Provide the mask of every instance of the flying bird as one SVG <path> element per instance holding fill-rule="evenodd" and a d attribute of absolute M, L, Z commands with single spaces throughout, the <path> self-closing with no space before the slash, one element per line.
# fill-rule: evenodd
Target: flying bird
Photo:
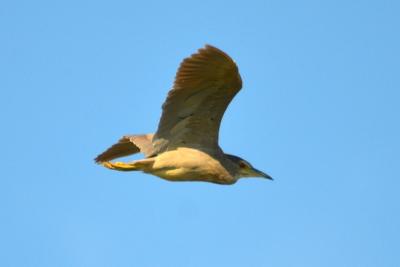
<path fill-rule="evenodd" d="M 162 107 L 162 113 L 156 133 L 123 136 L 118 142 L 96 157 L 95 161 L 107 168 L 120 171 L 142 171 L 170 181 L 202 181 L 220 184 L 234 184 L 239 178 L 248 177 L 261 177 L 273 180 L 269 175 L 255 168 L 247 161 L 237 156 L 224 153 L 218 143 L 220 124 L 224 113 L 232 99 L 242 87 L 242 81 L 236 64 L 228 55 L 219 49 L 210 45 L 206 46 L 182 61 L 178 69 L 173 86 L 168 95 Z M 146 158 L 129 162 L 111 162 L 113 159 L 141 152 Z"/>

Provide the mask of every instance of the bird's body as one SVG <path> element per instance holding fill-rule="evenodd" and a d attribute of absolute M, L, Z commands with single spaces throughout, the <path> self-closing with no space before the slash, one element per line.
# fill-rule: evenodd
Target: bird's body
<path fill-rule="evenodd" d="M 217 48 L 208 45 L 182 62 L 176 76 L 174 85 L 163 105 L 163 111 L 156 134 L 124 136 L 120 141 L 98 156 L 95 160 L 108 168 L 123 171 L 131 171 L 138 170 L 155 175 L 170 181 L 203 181 L 221 184 L 232 184 L 242 177 L 262 177 L 272 179 L 268 175 L 254 168 L 246 161 L 238 157 L 224 153 L 218 144 L 218 136 L 221 119 L 227 107 L 242 85 L 242 81 L 236 65 L 229 56 Z M 139 152 L 143 153 L 147 158 L 128 163 L 116 162 L 110 162 L 110 160 Z"/>
<path fill-rule="evenodd" d="M 229 161 L 223 162 L 217 160 L 218 156 L 214 156 L 199 150 L 191 148 L 180 147 L 179 148 L 162 153 L 158 156 L 132 162 L 129 166 L 127 170 L 132 170 L 129 167 L 138 169 L 146 173 L 150 173 L 170 181 L 206 181 L 224 184 L 232 184 L 237 180 L 232 173 L 227 170 L 231 168 Z M 119 164 L 122 168 L 118 170 L 124 171 L 124 165 L 126 168 L 126 163 L 114 163 L 109 167 L 118 169 Z"/>

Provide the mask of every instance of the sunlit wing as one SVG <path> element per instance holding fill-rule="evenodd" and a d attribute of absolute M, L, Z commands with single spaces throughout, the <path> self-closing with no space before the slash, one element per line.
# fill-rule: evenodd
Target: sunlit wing
<path fill-rule="evenodd" d="M 220 124 L 224 113 L 232 99 L 242 87 L 242 81 L 237 67 L 234 61 L 224 52 L 214 47 L 207 45 L 191 56 L 183 60 L 177 72 L 174 84 L 172 89 L 168 94 L 167 98 L 163 106 L 163 110 L 157 131 L 153 139 L 154 152 L 158 153 L 180 147 L 191 147 L 205 149 L 209 148 L 214 149 L 218 146 L 218 139 Z"/>

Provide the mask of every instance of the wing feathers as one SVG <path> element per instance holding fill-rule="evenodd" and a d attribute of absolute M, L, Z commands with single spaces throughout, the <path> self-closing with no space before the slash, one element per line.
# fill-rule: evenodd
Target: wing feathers
<path fill-rule="evenodd" d="M 151 156 L 153 149 L 152 143 L 153 134 L 149 134 L 145 135 L 133 135 L 123 136 L 118 142 L 96 157 L 95 160 L 98 163 L 113 160 L 113 159 L 130 155 L 141 152 L 147 156 Z"/>
<path fill-rule="evenodd" d="M 207 45 L 196 53 L 183 60 L 178 69 L 173 88 L 168 94 L 167 98 L 163 105 L 163 111 L 158 128 L 153 144 L 157 152 L 175 148 L 184 144 L 187 146 L 192 145 L 197 147 L 218 146 L 218 135 L 219 127 L 223 114 L 230 102 L 242 86 L 242 81 L 237 67 L 234 61 L 225 53 L 217 48 Z"/>

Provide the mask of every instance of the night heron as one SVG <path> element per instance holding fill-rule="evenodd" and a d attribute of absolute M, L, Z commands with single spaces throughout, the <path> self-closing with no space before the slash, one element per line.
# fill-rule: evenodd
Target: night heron
<path fill-rule="evenodd" d="M 115 144 L 103 153 L 96 157 L 95 161 L 112 170 L 127 171 L 141 171 L 155 175 L 170 181 L 203 181 L 221 184 L 233 184 L 241 177 L 260 177 L 272 179 L 269 175 L 255 168 L 247 161 L 237 156 L 225 154 L 218 144 L 218 137 L 221 120 L 228 105 L 242 87 L 242 81 L 236 64 L 226 53 L 210 45 L 207 45 L 196 53 L 183 60 L 177 72 L 174 83 L 162 107 L 163 111 L 156 134 L 130 135 L 124 136 Z M 145 155 L 145 159 L 137 160 L 125 163 L 121 162 L 109 162 L 113 159 L 134 154 L 140 152 Z"/>

